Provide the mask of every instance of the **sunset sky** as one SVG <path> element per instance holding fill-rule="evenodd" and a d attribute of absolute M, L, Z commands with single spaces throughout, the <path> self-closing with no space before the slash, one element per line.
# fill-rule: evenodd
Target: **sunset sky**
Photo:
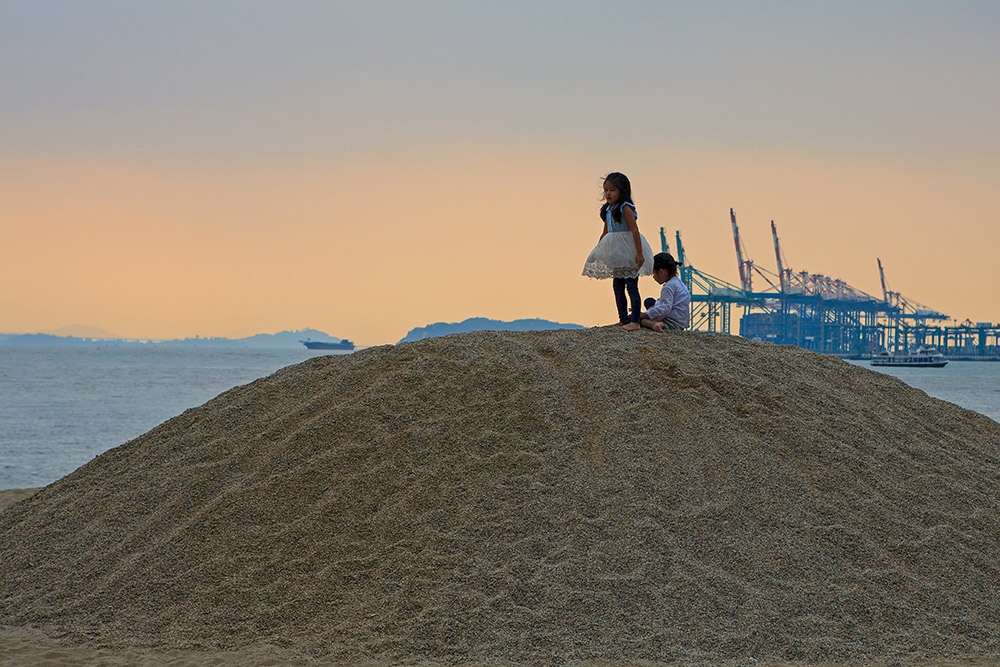
<path fill-rule="evenodd" d="M 617 319 L 610 283 L 581 277 L 582 262 L 602 231 L 598 214 L 603 174 L 623 170 L 632 180 L 640 229 L 657 249 L 659 227 L 681 232 L 691 265 L 731 282 L 738 281 L 728 210 L 734 208 L 750 255 L 759 265 L 775 270 L 769 223 L 775 221 L 790 268 L 837 277 L 872 294 L 881 294 L 876 258 L 881 258 L 891 289 L 959 320 L 1000 322 L 996 270 L 1000 233 L 1000 3 L 994 0 L 610 2 L 570 1 L 271 2 L 263 1 L 0 1 L 0 333 L 30 333 L 85 323 L 128 337 L 237 336 L 311 327 L 366 345 L 396 342 L 413 327 L 477 316 L 506 319 L 537 317 L 592 326 Z M 658 293 L 652 278 L 643 278 L 643 297 Z"/>

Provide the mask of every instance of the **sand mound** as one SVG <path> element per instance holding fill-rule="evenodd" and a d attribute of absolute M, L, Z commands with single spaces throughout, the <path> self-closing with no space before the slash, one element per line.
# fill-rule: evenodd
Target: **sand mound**
<path fill-rule="evenodd" d="M 0 514 L 0 624 L 32 627 L 112 647 L 235 648 L 268 644 L 327 659 L 508 660 L 529 663 L 590 659 L 672 661 L 888 659 L 1000 654 L 1000 424 L 911 388 L 894 379 L 826 356 L 719 335 L 634 333 L 606 330 L 463 334 L 307 361 L 223 394 L 101 457 Z"/>

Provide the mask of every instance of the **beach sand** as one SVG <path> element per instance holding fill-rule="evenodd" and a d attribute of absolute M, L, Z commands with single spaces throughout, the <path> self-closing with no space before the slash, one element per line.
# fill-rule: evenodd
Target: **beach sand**
<path fill-rule="evenodd" d="M 8 506 L 30 496 L 39 490 L 39 488 L 29 488 L 27 489 L 20 489 L 0 490 L 0 510 L 4 509 Z"/>
<path fill-rule="evenodd" d="M 107 453 L 0 513 L 0 663 L 48 655 L 82 664 L 186 664 L 662 664 L 1000 664 L 1000 424 L 886 377 L 827 356 L 725 336 L 687 332 L 666 334 L 599 330 L 464 334 L 310 360 L 230 391 Z"/>
<path fill-rule="evenodd" d="M 50 667 L 61 665 L 101 666 L 158 665 L 181 667 L 188 665 L 239 665 L 256 666 L 309 664 L 313 661 L 297 659 L 273 647 L 262 647 L 231 652 L 223 651 L 158 651 L 145 649 L 102 650 L 61 638 L 54 638 L 30 627 L 0 626 L 0 665 L 46 665 Z M 0 511 L 40 490 L 36 488 L 0 490 Z M 380 663 L 371 662 L 372 667 Z"/>

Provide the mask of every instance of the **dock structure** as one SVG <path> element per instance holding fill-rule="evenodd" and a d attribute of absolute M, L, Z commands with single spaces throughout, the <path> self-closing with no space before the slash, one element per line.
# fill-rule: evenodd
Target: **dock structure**
<path fill-rule="evenodd" d="M 691 293 L 691 329 L 739 335 L 752 339 L 790 345 L 847 358 L 866 358 L 880 351 L 899 353 L 925 345 L 934 346 L 950 360 L 1000 360 L 1000 324 L 966 321 L 959 325 L 947 325 L 948 316 L 889 289 L 880 258 L 878 264 L 882 290 L 881 297 L 869 294 L 841 280 L 790 268 L 782 253 L 775 223 L 771 222 L 777 272 L 758 266 L 747 254 L 740 237 L 735 212 L 731 209 L 730 214 L 741 284 L 736 285 L 700 270 L 689 262 L 678 230 L 675 234 L 676 259 L 680 262 L 680 277 Z M 660 228 L 662 251 L 670 252 L 665 231 Z M 759 289 L 754 288 L 755 278 L 765 284 Z"/>

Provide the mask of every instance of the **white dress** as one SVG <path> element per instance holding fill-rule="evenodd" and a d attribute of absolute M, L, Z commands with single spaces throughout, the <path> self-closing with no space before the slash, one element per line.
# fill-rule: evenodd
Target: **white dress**
<path fill-rule="evenodd" d="M 635 260 L 636 250 L 632 233 L 623 217 L 621 222 L 615 222 L 612 213 L 612 207 L 609 206 L 605 215 L 608 231 L 591 252 L 587 258 L 582 272 L 584 276 L 601 279 L 612 278 L 636 278 L 641 275 L 645 276 L 652 275 L 653 252 L 647 240 L 640 234 L 640 240 L 644 261 L 641 267 L 636 266 Z M 630 207 L 635 211 L 634 204 L 626 203 Z"/>

